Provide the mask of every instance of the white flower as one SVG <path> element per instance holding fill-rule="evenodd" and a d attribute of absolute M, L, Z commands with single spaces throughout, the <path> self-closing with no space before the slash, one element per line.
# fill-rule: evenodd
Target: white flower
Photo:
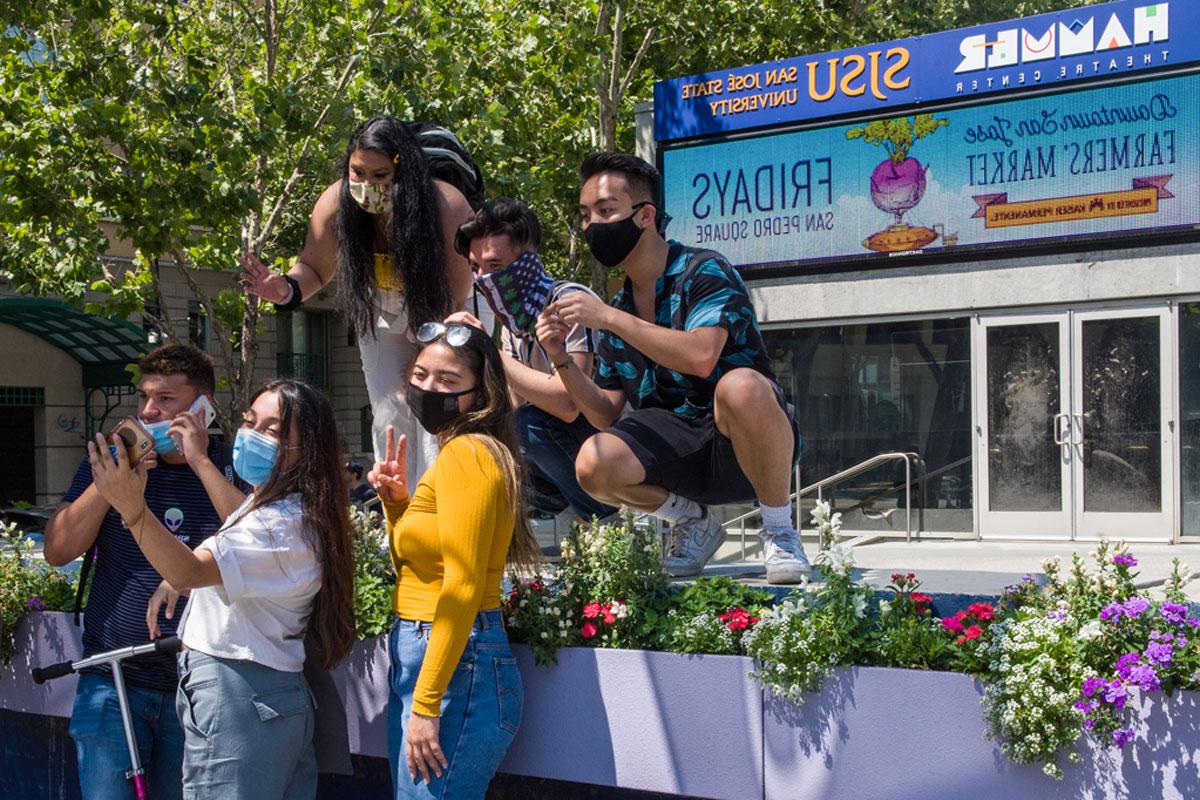
<path fill-rule="evenodd" d="M 1102 626 L 1100 620 L 1094 620 L 1081 627 L 1078 632 L 1079 638 L 1086 640 L 1094 640 L 1102 634 Z"/>
<path fill-rule="evenodd" d="M 854 568 L 854 558 L 851 548 L 836 543 L 818 553 L 815 559 L 818 564 L 823 566 L 833 573 L 843 575 L 849 575 Z"/>
<path fill-rule="evenodd" d="M 879 603 L 879 610 L 881 615 L 885 615 L 889 612 L 892 605 L 890 601 L 886 600 L 881 600 Z"/>

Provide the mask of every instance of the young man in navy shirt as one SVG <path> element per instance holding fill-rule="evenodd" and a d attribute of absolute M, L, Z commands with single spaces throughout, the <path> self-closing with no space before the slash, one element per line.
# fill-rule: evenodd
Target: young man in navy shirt
<path fill-rule="evenodd" d="M 213 534 L 244 499 L 244 485 L 234 477 L 229 447 L 208 434 L 201 418 L 190 410 L 201 395 L 213 397 L 215 378 L 210 357 L 192 346 L 169 344 L 154 349 L 139 360 L 141 376 L 137 389 L 139 418 L 154 435 L 156 446 L 145 492 L 148 507 L 176 537 L 193 548 Z M 49 564 L 63 566 L 96 546 L 95 567 L 84 617 L 84 655 L 147 642 L 151 637 L 151 621 L 161 635 L 173 635 L 184 604 L 149 564 L 118 515 L 93 487 L 90 467 L 84 457 L 65 497 L 46 528 L 44 555 Z M 183 734 L 175 709 L 177 673 L 173 656 L 144 656 L 122 664 L 132 716 L 151 798 L 181 798 Z M 125 800 L 131 795 L 126 773 L 131 767 L 110 669 L 93 667 L 80 675 L 69 731 L 76 744 L 82 795 L 87 800 Z M 147 607 L 156 593 L 167 600 L 156 620 L 148 620 Z"/>
<path fill-rule="evenodd" d="M 697 575 L 722 541 L 724 530 L 706 506 L 757 499 L 763 515 L 762 539 L 768 583 L 797 584 L 811 573 L 792 519 L 789 485 L 800 442 L 797 426 L 774 375 L 746 288 L 738 272 L 717 252 L 696 250 L 664 238 L 659 175 L 654 167 L 633 155 L 597 152 L 581 165 L 580 218 L 590 249 L 601 265 L 622 268 L 627 278 L 610 306 L 584 293 L 572 293 L 547 306 L 538 323 L 537 336 L 548 354 L 560 364 L 563 333 L 577 323 L 599 331 L 596 379 L 569 367 L 559 373 L 572 398 L 599 432 L 584 444 L 575 463 L 580 485 L 598 500 L 615 505 L 623 503 L 652 513 L 670 523 L 670 542 L 664 566 L 675 576 Z"/>

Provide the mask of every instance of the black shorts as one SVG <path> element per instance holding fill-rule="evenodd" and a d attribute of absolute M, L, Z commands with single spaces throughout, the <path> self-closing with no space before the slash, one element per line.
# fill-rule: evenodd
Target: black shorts
<path fill-rule="evenodd" d="M 732 442 L 717 430 L 712 412 L 690 419 L 664 408 L 646 408 L 629 412 L 605 431 L 618 437 L 628 445 L 646 471 L 646 484 L 661 487 L 682 497 L 707 505 L 748 502 L 756 499 L 755 491 L 738 464 Z M 792 407 L 786 403 L 781 388 L 774 386 L 777 399 L 787 415 L 793 434 L 793 467 L 800 456 L 800 436 Z"/>

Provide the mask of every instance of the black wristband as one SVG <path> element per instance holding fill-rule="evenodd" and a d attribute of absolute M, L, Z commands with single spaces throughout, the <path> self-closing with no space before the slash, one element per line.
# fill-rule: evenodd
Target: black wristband
<path fill-rule="evenodd" d="M 298 281 L 289 275 L 285 274 L 283 276 L 285 280 L 290 286 L 292 291 L 291 298 L 285 303 L 281 304 L 277 303 L 273 304 L 276 310 L 282 312 L 291 311 L 299 307 L 303 302 L 301 290 Z"/>

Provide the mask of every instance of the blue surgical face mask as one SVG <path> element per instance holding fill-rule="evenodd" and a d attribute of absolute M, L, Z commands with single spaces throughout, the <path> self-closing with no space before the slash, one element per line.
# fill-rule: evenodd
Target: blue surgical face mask
<path fill-rule="evenodd" d="M 151 423 L 142 421 L 142 425 L 150 436 L 154 441 L 155 449 L 158 455 L 166 455 L 177 451 L 176 444 L 172 437 L 168 435 L 167 431 L 171 423 L 170 419 Z"/>
<path fill-rule="evenodd" d="M 233 449 L 233 466 L 238 475 L 248 483 L 256 487 L 265 484 L 275 466 L 279 450 L 278 441 L 250 428 L 240 428 L 237 433 Z"/>

